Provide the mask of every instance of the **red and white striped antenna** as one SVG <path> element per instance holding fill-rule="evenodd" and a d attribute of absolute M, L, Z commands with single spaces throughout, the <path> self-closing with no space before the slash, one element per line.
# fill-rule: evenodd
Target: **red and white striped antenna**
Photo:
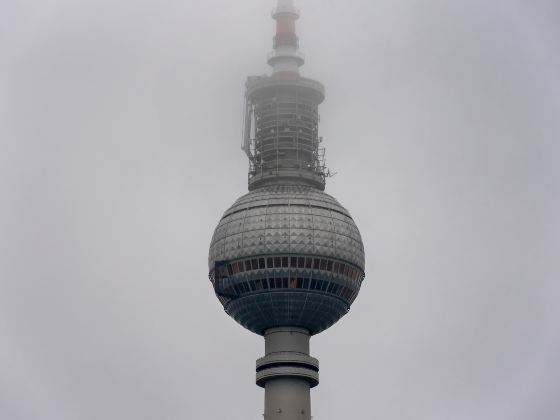
<path fill-rule="evenodd" d="M 274 38 L 273 50 L 268 57 L 268 63 L 273 67 L 273 77 L 282 78 L 299 78 L 299 67 L 303 65 L 305 60 L 304 56 L 299 50 L 299 40 L 296 31 L 296 21 L 299 17 L 299 11 L 294 5 L 294 0 L 278 0 L 277 6 L 272 12 L 272 16 L 276 21 L 276 34 Z"/>

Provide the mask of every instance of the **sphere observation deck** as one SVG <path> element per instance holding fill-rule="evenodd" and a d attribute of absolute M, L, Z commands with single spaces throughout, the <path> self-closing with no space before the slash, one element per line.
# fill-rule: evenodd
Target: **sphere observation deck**
<path fill-rule="evenodd" d="M 209 256 L 209 273 L 215 292 L 227 313 L 246 328 L 262 336 L 267 329 L 284 326 L 301 327 L 313 334 L 319 333 L 332 325 L 348 312 L 359 291 L 364 275 L 364 250 L 360 234 L 348 211 L 331 196 L 316 188 L 303 184 L 270 185 L 255 189 L 237 200 L 224 214 L 215 231 L 211 242 Z"/>

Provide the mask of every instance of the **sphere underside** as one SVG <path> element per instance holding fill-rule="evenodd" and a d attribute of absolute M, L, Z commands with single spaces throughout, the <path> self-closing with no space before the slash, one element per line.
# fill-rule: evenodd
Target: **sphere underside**
<path fill-rule="evenodd" d="M 360 288 L 364 275 L 364 250 L 359 232 L 349 213 L 333 198 L 320 190 L 304 185 L 276 185 L 256 189 L 242 197 L 225 213 L 214 233 L 210 247 L 209 258 L 210 278 L 217 296 L 228 314 L 246 328 L 262 335 L 266 329 L 281 326 L 295 326 L 305 328 L 314 334 L 326 329 L 347 313 Z"/>
<path fill-rule="evenodd" d="M 344 300 L 325 294 L 292 290 L 286 290 L 272 292 L 251 294 L 231 301 L 225 305 L 226 312 L 244 327 L 258 334 L 263 335 L 265 330 L 276 327 L 288 326 L 305 328 L 312 334 L 316 334 L 330 327 L 349 311 L 349 305 Z"/>

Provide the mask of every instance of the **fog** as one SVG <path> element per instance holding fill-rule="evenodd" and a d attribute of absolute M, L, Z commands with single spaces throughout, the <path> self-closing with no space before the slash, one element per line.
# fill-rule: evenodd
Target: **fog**
<path fill-rule="evenodd" d="M 0 2 L 0 418 L 8 420 L 95 420 L 262 419 L 263 391 L 254 384 L 254 362 L 264 353 L 263 339 L 243 329 L 225 314 L 207 279 L 207 253 L 212 233 L 223 212 L 247 189 L 247 160 L 240 148 L 245 77 L 270 71 L 266 63 L 274 29 L 270 1 L 88 0 L 25 0 Z M 308 60 L 301 73 L 325 83 L 328 97 L 320 109 L 327 164 L 337 175 L 328 180 L 326 190 L 350 210 L 363 236 L 366 253 L 366 280 L 350 313 L 330 329 L 312 339 L 311 354 L 321 361 L 321 384 L 311 392 L 314 419 L 453 420 L 555 420 L 559 419 L 560 287 L 560 2 L 553 0 L 522 1 L 298 0 L 300 45 Z"/>

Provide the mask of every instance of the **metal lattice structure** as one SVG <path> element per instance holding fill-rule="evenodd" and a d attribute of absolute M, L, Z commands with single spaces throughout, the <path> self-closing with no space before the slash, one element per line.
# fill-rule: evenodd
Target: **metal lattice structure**
<path fill-rule="evenodd" d="M 314 186 L 324 190 L 325 180 L 328 174 L 324 159 L 324 149 L 320 145 L 322 139 L 319 135 L 319 118 L 318 106 L 324 99 L 324 88 L 320 83 L 310 79 L 301 78 L 292 80 L 281 80 L 265 76 L 248 78 L 246 98 L 243 147 L 249 159 L 249 189 L 256 188 L 268 180 L 287 177 L 296 178 L 306 178 L 313 181 Z"/>

